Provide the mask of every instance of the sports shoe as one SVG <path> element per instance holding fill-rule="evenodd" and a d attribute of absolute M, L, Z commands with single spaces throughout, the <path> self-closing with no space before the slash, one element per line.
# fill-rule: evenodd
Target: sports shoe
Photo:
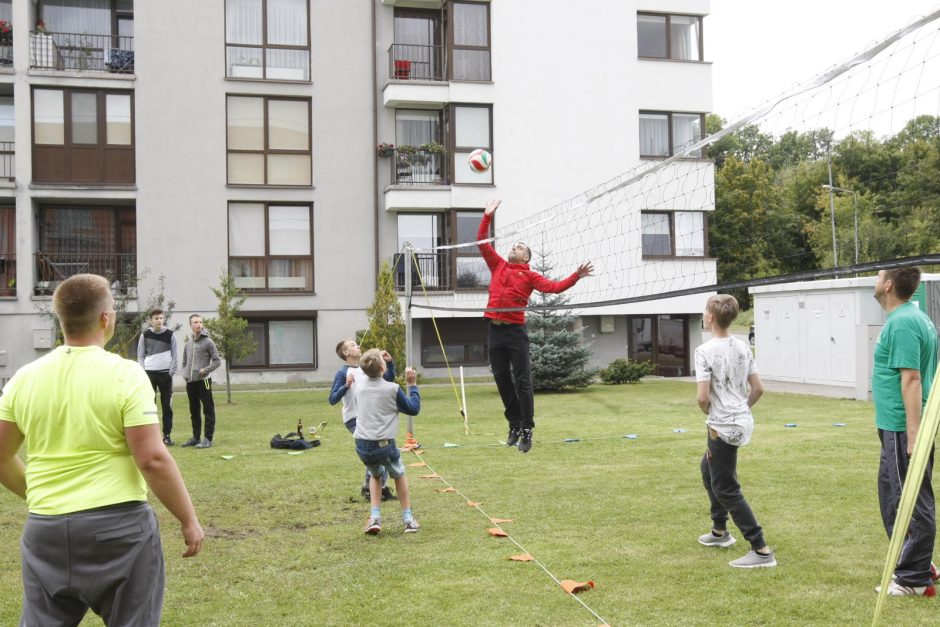
<path fill-rule="evenodd" d="M 362 486 L 361 491 L 361 496 L 367 501 L 371 499 L 370 488 L 367 486 Z"/>
<path fill-rule="evenodd" d="M 378 534 L 381 530 L 381 519 L 378 517 L 370 517 L 366 526 L 363 532 L 370 535 Z"/>
<path fill-rule="evenodd" d="M 930 584 L 926 586 L 906 586 L 899 584 L 893 580 L 889 585 L 887 591 L 887 596 L 915 596 L 936 597 L 936 589 L 934 585 Z M 881 592 L 881 585 L 875 587 L 876 594 Z"/>
<path fill-rule="evenodd" d="M 773 550 L 767 555 L 760 554 L 753 550 L 751 550 L 744 556 L 728 563 L 730 566 L 738 568 L 749 568 L 772 567 L 777 566 Z"/>
<path fill-rule="evenodd" d="M 720 547 L 724 548 L 732 546 L 736 543 L 736 539 L 726 529 L 722 535 L 716 537 L 711 531 L 698 537 L 698 542 L 703 545 L 710 547 Z"/>
<path fill-rule="evenodd" d="M 386 486 L 382 488 L 381 501 L 391 501 L 393 500 L 397 502 L 398 498 L 395 494 L 393 494 L 390 488 Z"/>
<path fill-rule="evenodd" d="M 200 444 L 200 440 L 197 438 L 193 437 L 188 440 L 182 444 L 182 447 L 193 447 L 199 444 Z"/>
<path fill-rule="evenodd" d="M 420 526 L 418 522 L 414 519 L 404 522 L 404 533 L 415 533 L 419 530 Z"/>
<path fill-rule="evenodd" d="M 165 435 L 164 437 L 163 435 L 163 443 L 168 447 L 174 446 L 175 443 L 174 443 L 169 435 Z"/>
<path fill-rule="evenodd" d="M 518 442 L 520 435 L 520 429 L 514 428 L 510 428 L 507 438 L 506 443 L 509 447 L 515 446 Z"/>
<path fill-rule="evenodd" d="M 527 453 L 532 447 L 532 429 L 522 429 L 520 434 L 520 438 L 518 446 L 519 451 L 523 453 Z"/>
<path fill-rule="evenodd" d="M 212 440 L 207 439 L 203 439 L 200 443 L 196 444 L 194 447 L 198 449 L 204 449 L 212 447 Z"/>

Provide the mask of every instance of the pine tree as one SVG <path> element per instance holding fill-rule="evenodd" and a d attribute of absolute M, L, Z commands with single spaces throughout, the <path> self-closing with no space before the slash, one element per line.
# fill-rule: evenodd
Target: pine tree
<path fill-rule="evenodd" d="M 226 380 L 227 404 L 232 404 L 229 368 L 231 362 L 249 355 L 258 348 L 254 337 L 246 331 L 248 322 L 239 316 L 239 311 L 246 298 L 240 288 L 236 286 L 234 277 L 224 271 L 220 275 L 220 286 L 210 288 L 218 300 L 218 318 L 204 318 L 204 325 L 224 361 Z"/>
<path fill-rule="evenodd" d="M 374 300 L 367 310 L 369 327 L 359 339 L 363 353 L 370 348 L 376 348 L 387 350 L 392 356 L 399 370 L 399 376 L 402 380 L 405 365 L 405 327 L 398 297 L 394 289 L 392 269 L 388 263 L 383 263 L 378 276 L 377 287 Z"/>
<path fill-rule="evenodd" d="M 538 292 L 532 304 L 536 306 L 550 308 L 532 312 L 526 317 L 530 343 L 530 355 L 533 386 L 536 391 L 553 391 L 583 388 L 591 383 L 597 371 L 586 367 L 591 355 L 589 347 L 582 344 L 580 332 L 572 330 L 575 318 L 572 313 L 551 307 L 559 307 L 567 302 L 565 294 L 547 294 Z M 535 271 L 549 277 L 554 266 L 548 263 L 546 256 L 540 254 L 538 263 L 534 267 Z"/>

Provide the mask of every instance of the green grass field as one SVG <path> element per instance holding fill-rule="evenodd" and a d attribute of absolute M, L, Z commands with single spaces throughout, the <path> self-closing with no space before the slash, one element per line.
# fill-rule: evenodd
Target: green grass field
<path fill-rule="evenodd" d="M 735 527 L 738 544 L 728 549 L 708 549 L 695 542 L 711 523 L 697 465 L 704 449 L 703 417 L 694 404 L 694 383 L 650 379 L 634 386 L 595 386 L 575 394 L 538 394 L 535 447 L 527 456 L 497 444 L 506 431 L 495 386 L 476 384 L 467 389 L 471 435 L 465 435 L 452 388 L 424 387 L 422 412 L 415 423 L 428 465 L 489 515 L 515 520 L 502 526 L 555 577 L 597 583 L 577 598 L 611 625 L 870 625 L 887 542 L 880 520 L 875 489 L 878 449 L 870 403 L 768 393 L 755 409 L 758 426 L 752 443 L 740 452 L 739 474 L 745 493 L 778 556 L 779 568 L 740 571 L 726 565 L 748 548 Z M 192 560 L 179 558 L 184 546 L 176 523 L 157 502 L 168 565 L 164 625 L 599 625 L 601 621 L 558 586 L 540 566 L 505 559 L 523 551 L 510 540 L 488 536 L 489 520 L 457 493 L 435 493 L 444 483 L 418 477 L 429 469 L 408 468 L 414 511 L 423 528 L 416 534 L 402 534 L 398 503 L 383 503 L 385 529 L 375 538 L 361 533 L 369 508 L 358 496 L 363 467 L 325 389 L 279 392 L 239 391 L 230 407 L 220 392 L 216 446 L 208 450 L 173 448 L 208 536 L 201 554 Z M 0 625 L 16 624 L 21 597 L 18 540 L 25 515 L 23 503 L 5 491 L 0 497 L 0 570 Z M 293 430 L 299 416 L 307 427 L 328 419 L 322 447 L 294 456 L 267 446 L 272 435 Z M 888 599 L 883 624 L 932 624 L 939 612 L 936 599 Z M 184 398 L 177 396 L 175 439 L 183 442 L 189 430 Z M 406 464 L 419 460 L 414 454 L 404 454 Z M 101 624 L 95 616 L 82 624 Z"/>

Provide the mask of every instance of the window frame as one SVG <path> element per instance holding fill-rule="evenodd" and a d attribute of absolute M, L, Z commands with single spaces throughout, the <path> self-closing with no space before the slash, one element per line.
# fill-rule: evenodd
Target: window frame
<path fill-rule="evenodd" d="M 262 371 L 299 370 L 318 370 L 318 344 L 319 340 L 318 325 L 318 310 L 298 310 L 296 311 L 254 311 L 250 312 L 242 311 L 240 315 L 251 324 L 263 324 L 264 328 L 265 350 L 265 364 L 261 365 L 256 364 L 246 365 L 233 361 L 230 365 L 231 370 L 241 372 Z M 313 344 L 312 350 L 313 362 L 309 364 L 270 364 L 270 322 L 291 322 L 293 321 L 312 322 Z"/>
<path fill-rule="evenodd" d="M 692 369 L 691 357 L 694 351 L 690 344 L 690 314 L 638 314 L 626 316 L 627 324 L 627 354 L 630 360 L 638 361 L 642 359 L 636 344 L 633 322 L 637 320 L 645 319 L 650 321 L 650 356 L 648 360 L 655 366 L 654 374 L 661 376 L 690 376 Z M 663 374 L 663 370 L 677 367 L 670 364 L 663 365 L 659 363 L 659 356 L 669 354 L 661 350 L 660 343 L 660 320 L 664 317 L 682 321 L 683 331 L 684 373 L 668 374 Z"/>
<path fill-rule="evenodd" d="M 651 110 L 642 109 L 638 111 L 638 142 L 640 150 L 642 150 L 642 145 L 640 139 L 642 133 L 639 129 L 641 122 L 640 116 L 645 115 L 665 115 L 667 118 L 667 127 L 669 151 L 667 155 L 646 155 L 641 152 L 638 158 L 648 160 L 661 160 L 670 158 L 676 155 L 676 151 L 673 127 L 673 116 L 678 115 L 699 116 L 700 126 L 702 135 L 700 139 L 705 137 L 705 122 L 706 114 L 701 112 L 689 111 L 673 111 Z M 686 160 L 709 160 L 702 151 L 702 155 L 682 157 Z"/>
<path fill-rule="evenodd" d="M 444 368 L 448 366 L 489 366 L 489 350 L 486 333 L 486 323 L 484 318 L 445 318 L 437 320 L 438 327 L 441 332 L 443 341 L 444 330 L 441 328 L 445 325 L 460 325 L 461 330 L 466 330 L 468 326 L 467 322 L 472 320 L 472 324 L 477 325 L 482 334 L 480 338 L 472 338 L 470 333 L 463 334 L 458 331 L 456 341 L 463 342 L 463 358 L 459 360 L 448 360 L 448 362 L 428 363 L 425 359 L 425 347 L 440 348 L 434 328 L 433 322 L 429 317 L 421 320 L 420 337 L 420 363 L 423 368 Z M 466 338 L 480 339 L 479 345 L 483 347 L 483 360 L 478 360 L 469 359 L 471 343 Z"/>
<path fill-rule="evenodd" d="M 17 293 L 16 274 L 17 266 L 16 261 L 16 204 L 7 199 L 0 203 L 0 227 L 4 227 L 0 232 L 0 297 L 16 297 Z M 12 285 L 9 284 L 12 279 Z"/>
<path fill-rule="evenodd" d="M 230 265 L 233 260 L 261 261 L 264 265 L 265 271 L 265 288 L 239 288 L 248 295 L 280 295 L 315 294 L 316 288 L 315 280 L 316 274 L 314 247 L 314 202 L 248 201 L 229 201 L 226 206 L 227 230 L 226 247 L 227 261 Z M 306 207 L 309 213 L 310 236 L 310 288 L 271 288 L 269 284 L 270 276 L 270 262 L 278 260 L 289 260 L 306 259 L 302 256 L 290 255 L 272 255 L 270 251 L 270 233 L 269 210 L 272 205 L 277 206 Z M 265 230 L 264 239 L 265 254 L 262 256 L 232 255 L 230 248 L 231 226 L 230 209 L 232 205 L 259 205 L 263 205 L 263 218 Z M 228 270 L 231 274 L 231 265 Z"/>
<path fill-rule="evenodd" d="M 266 81 L 293 83 L 312 83 L 312 67 L 311 52 L 312 48 L 311 25 L 311 13 L 310 0 L 305 0 L 306 14 L 305 24 L 306 36 L 306 42 L 305 46 L 267 43 L 268 31 L 267 33 L 268 0 L 257 0 L 261 3 L 262 19 L 261 26 L 262 44 L 230 44 L 227 39 L 228 23 L 228 0 L 224 0 L 223 27 L 225 33 L 223 44 L 223 58 L 225 65 L 225 80 L 244 81 Z M 268 50 L 282 50 L 305 51 L 307 56 L 306 79 L 286 79 L 268 78 Z M 261 66 L 262 74 L 261 78 L 231 76 L 227 50 L 231 47 L 260 49 L 262 61 Z"/>
<path fill-rule="evenodd" d="M 439 246 L 448 246 L 457 244 L 458 234 L 457 230 L 458 226 L 457 213 L 478 214 L 482 220 L 483 210 L 472 208 L 451 208 L 432 212 L 410 211 L 397 212 L 395 225 L 400 216 L 423 216 L 437 220 Z M 443 260 L 438 259 L 433 262 L 439 266 L 442 264 L 446 266 L 446 273 L 439 273 L 444 277 L 444 281 L 435 286 L 426 286 L 432 290 L 450 292 L 483 292 L 489 290 L 489 284 L 473 287 L 458 287 L 457 258 L 482 258 L 482 254 L 477 247 L 473 253 L 458 253 L 459 249 L 448 249 L 436 254 L 444 256 Z M 396 284 L 403 284 L 403 280 L 399 281 L 398 274 L 404 275 L 404 269 L 399 267 L 403 262 L 400 258 L 401 254 L 397 253 L 394 258 L 393 270 L 396 274 Z M 490 228 L 490 237 L 494 231 L 492 222 Z M 413 286 L 418 287 L 413 279 Z"/>
<path fill-rule="evenodd" d="M 641 259 L 646 260 L 709 260 L 708 221 L 708 212 L 704 211 L 669 210 L 641 210 L 640 247 Z M 694 255 L 677 255 L 676 218 L 676 213 L 696 213 L 702 215 L 702 236 L 703 252 L 702 256 Z M 643 242 L 642 215 L 668 215 L 670 255 L 647 255 L 643 249 Z"/>
<path fill-rule="evenodd" d="M 236 188 L 313 188 L 313 145 L 312 98 L 308 97 L 257 94 L 227 93 L 225 106 L 226 120 L 226 186 Z M 272 149 L 268 146 L 270 141 L 269 112 L 268 104 L 272 101 L 298 101 L 307 103 L 308 148 L 306 151 L 279 149 Z M 233 149 L 229 147 L 229 98 L 254 98 L 261 99 L 263 103 L 263 146 L 262 150 Z M 268 183 L 268 155 L 303 155 L 309 157 L 310 162 L 309 177 L 309 183 L 299 184 L 274 184 Z M 263 155 L 263 166 L 264 183 L 234 183 L 230 182 L 229 156 L 233 154 Z"/>
<path fill-rule="evenodd" d="M 492 83 L 492 14 L 489 0 L 447 0 L 446 5 L 446 38 L 447 80 L 457 82 L 480 83 Z M 481 5 L 486 8 L 487 32 L 487 46 L 455 45 L 454 26 L 454 12 L 453 7 L 458 4 Z M 488 55 L 488 68 L 487 72 L 488 78 L 478 79 L 454 78 L 454 50 L 464 50 L 486 51 Z"/>
<path fill-rule="evenodd" d="M 449 103 L 445 109 L 445 118 L 444 123 L 447 135 L 447 144 L 450 148 L 449 164 L 452 175 L 450 183 L 456 186 L 485 187 L 492 187 L 496 185 L 494 164 L 492 162 L 488 171 L 491 181 L 478 183 L 470 182 L 457 182 L 457 152 L 467 153 L 479 148 L 483 148 L 493 155 L 494 131 L 494 108 L 492 104 L 467 103 Z M 457 108 L 476 108 L 489 109 L 489 133 L 488 146 L 460 146 L 456 144 L 457 123 L 456 119 Z"/>
<path fill-rule="evenodd" d="M 704 63 L 704 16 L 699 14 L 679 13 L 667 13 L 651 11 L 637 11 L 637 19 L 641 16 L 660 17 L 665 17 L 665 33 L 666 57 L 645 56 L 639 54 L 639 33 L 637 38 L 638 48 L 637 53 L 638 59 L 647 60 L 664 60 L 691 63 Z M 673 55 L 671 20 L 674 17 L 687 17 L 696 18 L 698 22 L 698 59 L 687 59 L 675 58 Z M 639 24 L 637 20 L 637 28 Z"/>

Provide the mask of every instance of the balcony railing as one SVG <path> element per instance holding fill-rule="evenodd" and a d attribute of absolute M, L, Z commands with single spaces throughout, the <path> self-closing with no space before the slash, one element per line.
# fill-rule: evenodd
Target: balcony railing
<path fill-rule="evenodd" d="M 415 253 L 411 266 L 411 285 L 413 291 L 420 292 L 422 288 L 432 291 L 474 290 L 485 290 L 489 286 L 491 274 L 482 257 L 476 253 L 476 249 L 453 249 L 429 253 Z M 405 291 L 405 255 L 399 252 L 393 258 L 395 289 L 399 291 Z"/>
<path fill-rule="evenodd" d="M 15 181 L 15 142 L 9 141 L 7 142 L 0 142 L 0 180 Z"/>
<path fill-rule="evenodd" d="M 0 296 L 16 296 L 16 258 L 15 254 L 0 253 Z"/>
<path fill-rule="evenodd" d="M 13 61 L 13 45 L 12 32 L 8 33 L 0 34 L 0 67 L 11 68 Z"/>
<path fill-rule="evenodd" d="M 36 284 L 33 292 L 38 295 L 50 295 L 60 282 L 76 274 L 88 273 L 101 275 L 108 279 L 113 291 L 127 293 L 129 289 L 136 289 L 137 274 L 136 267 L 136 253 L 56 253 L 36 252 L 35 256 L 36 270 Z"/>
<path fill-rule="evenodd" d="M 53 32 L 47 31 L 43 33 L 30 33 L 30 67 L 40 69 L 122 73 L 134 73 L 134 37 Z"/>
<path fill-rule="evenodd" d="M 412 80 L 445 81 L 445 68 L 443 46 L 431 45 L 392 44 L 389 50 L 389 77 L 398 80 Z"/>
<path fill-rule="evenodd" d="M 394 151 L 390 161 L 392 170 L 391 177 L 392 183 L 398 185 L 444 185 L 449 184 L 446 170 L 447 160 L 447 154 L 419 148 L 413 148 L 405 150 L 399 148 Z"/>

